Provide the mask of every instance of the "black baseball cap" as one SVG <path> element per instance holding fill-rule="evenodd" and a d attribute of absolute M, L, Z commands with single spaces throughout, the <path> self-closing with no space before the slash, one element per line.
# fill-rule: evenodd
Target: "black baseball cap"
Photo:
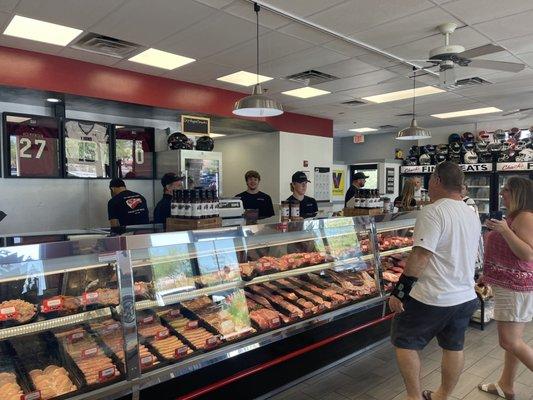
<path fill-rule="evenodd" d="M 113 188 L 126 187 L 126 185 L 124 181 L 122 179 L 118 178 L 115 178 L 111 180 L 109 184 L 109 188 Z"/>
<path fill-rule="evenodd" d="M 355 175 L 354 173 L 353 180 L 366 179 L 370 177 L 366 175 L 362 172 L 357 172 Z"/>
<path fill-rule="evenodd" d="M 297 183 L 310 182 L 308 179 L 306 174 L 302 171 L 296 171 L 292 176 L 292 182 Z"/>
<path fill-rule="evenodd" d="M 164 174 L 161 180 L 161 183 L 163 187 L 164 187 L 177 181 L 182 181 L 184 178 L 177 175 L 174 173 L 170 172 L 165 174 Z"/>

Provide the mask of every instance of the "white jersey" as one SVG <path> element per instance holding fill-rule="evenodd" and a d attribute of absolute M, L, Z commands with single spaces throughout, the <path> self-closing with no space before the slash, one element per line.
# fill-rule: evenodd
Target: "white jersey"
<path fill-rule="evenodd" d="M 109 165 L 109 138 L 106 125 L 71 120 L 65 123 L 65 148 L 67 163 L 67 176 L 99 178 L 107 176 L 105 165 Z"/>

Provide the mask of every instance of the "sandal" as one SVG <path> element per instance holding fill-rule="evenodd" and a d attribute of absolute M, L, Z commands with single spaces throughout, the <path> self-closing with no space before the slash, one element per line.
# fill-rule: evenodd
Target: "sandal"
<path fill-rule="evenodd" d="M 423 396 L 424 400 L 432 400 L 432 393 L 434 393 L 430 390 L 424 390 L 422 393 L 422 398 Z"/>
<path fill-rule="evenodd" d="M 514 394 L 508 394 L 504 392 L 501 388 L 498 383 L 492 383 L 490 384 L 480 384 L 478 385 L 478 389 L 484 392 L 491 394 L 496 395 L 507 400 L 514 400 L 515 396 Z M 490 385 L 494 386 L 492 387 L 494 388 L 490 388 Z"/>

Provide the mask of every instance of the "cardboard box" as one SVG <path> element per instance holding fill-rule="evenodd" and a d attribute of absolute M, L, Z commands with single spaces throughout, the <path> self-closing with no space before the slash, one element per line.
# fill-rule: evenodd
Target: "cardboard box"
<path fill-rule="evenodd" d="M 213 218 L 199 219 L 187 219 L 171 218 L 167 218 L 166 223 L 166 232 L 179 231 L 199 230 L 203 229 L 218 228 L 222 226 L 222 219 L 218 217 Z"/>

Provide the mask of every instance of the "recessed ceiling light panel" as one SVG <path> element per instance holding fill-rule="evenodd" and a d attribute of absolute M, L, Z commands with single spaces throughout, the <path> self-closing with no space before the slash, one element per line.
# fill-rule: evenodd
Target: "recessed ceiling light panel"
<path fill-rule="evenodd" d="M 159 50 L 153 48 L 149 48 L 141 53 L 129 59 L 130 61 L 151 66 L 168 70 L 172 70 L 190 63 L 196 61 L 195 59 L 186 57 L 179 55 Z"/>
<path fill-rule="evenodd" d="M 3 33 L 6 35 L 20 38 L 42 42 L 60 46 L 66 46 L 82 32 L 82 30 L 39 20 L 15 15 Z"/>
<path fill-rule="evenodd" d="M 323 90 L 310 87 L 303 87 L 305 88 L 301 88 L 282 92 L 283 94 L 295 97 L 302 98 L 307 99 L 305 98 L 310 98 L 327 94 L 330 94 L 331 92 Z"/>
<path fill-rule="evenodd" d="M 461 117 L 469 116 L 486 114 L 499 112 L 503 111 L 501 109 L 494 107 L 484 107 L 486 108 L 481 108 L 465 110 L 453 112 L 443 113 L 437 114 L 433 114 L 430 116 L 442 119 Z"/>
<path fill-rule="evenodd" d="M 368 127 L 364 127 L 362 128 L 357 128 L 349 129 L 349 131 L 361 133 L 372 132 L 379 130 L 377 129 Z"/>
<path fill-rule="evenodd" d="M 401 100 L 413 98 L 413 89 L 407 89 L 400 91 L 392 92 L 373 96 L 363 97 L 363 99 L 374 103 L 383 103 Z M 432 86 L 426 86 L 424 87 L 420 87 L 415 89 L 415 96 L 417 97 L 440 93 L 445 92 L 445 90 Z"/>
<path fill-rule="evenodd" d="M 60 103 L 61 101 L 62 100 L 58 98 L 54 98 L 50 97 L 52 98 L 47 98 L 46 101 L 52 103 Z"/>
<path fill-rule="evenodd" d="M 272 80 L 273 78 L 267 76 L 259 75 L 244 71 L 239 71 L 232 74 L 224 76 L 217 78 L 217 80 L 226 82 L 247 87 L 260 83 L 266 82 Z"/>

